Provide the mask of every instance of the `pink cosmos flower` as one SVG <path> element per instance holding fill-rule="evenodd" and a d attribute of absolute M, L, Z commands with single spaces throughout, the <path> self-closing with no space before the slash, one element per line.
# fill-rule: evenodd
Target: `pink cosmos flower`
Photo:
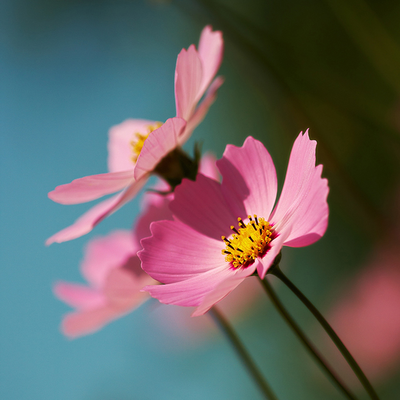
<path fill-rule="evenodd" d="M 249 136 L 241 149 L 229 144 L 217 165 L 223 179 L 221 184 L 200 174 L 194 182 L 185 179 L 175 191 L 174 200 L 169 204 L 176 220 L 155 222 L 151 225 L 152 237 L 142 240 L 143 251 L 139 252 L 143 269 L 152 277 L 166 285 L 148 286 L 144 289 L 163 303 L 198 307 L 192 316 L 202 315 L 255 271 L 263 278 L 283 246 L 300 247 L 309 245 L 321 238 L 327 228 L 328 214 L 327 196 L 329 191 L 326 179 L 321 179 L 322 165 L 315 166 L 315 156 L 316 142 L 309 139 L 308 132 L 299 134 L 293 146 L 286 177 L 280 198 L 274 209 L 277 192 L 277 179 L 274 164 L 263 144 Z"/>
<path fill-rule="evenodd" d="M 158 283 L 141 269 L 137 252 L 141 249 L 140 240 L 151 235 L 150 228 L 151 222 L 161 220 L 172 220 L 172 214 L 169 208 L 169 203 L 173 197 L 172 193 L 166 196 L 151 192 L 147 192 L 144 196 L 143 203 L 143 211 L 140 216 L 133 231 L 118 230 L 107 236 L 95 238 L 88 243 L 81 266 L 82 275 L 88 280 L 89 286 L 64 282 L 57 283 L 54 287 L 54 292 L 57 297 L 77 310 L 66 315 L 62 323 L 62 330 L 65 335 L 72 338 L 91 333 L 98 330 L 108 323 L 132 311 L 150 297 L 147 293 L 139 291 L 146 285 Z M 218 179 L 214 156 L 205 154 L 201 160 L 200 171 L 213 179 Z M 161 180 L 154 189 L 161 191 L 168 190 L 168 185 Z"/>
<path fill-rule="evenodd" d="M 163 124 L 154 121 L 129 119 L 113 127 L 109 133 L 109 144 L 108 173 L 84 177 L 58 187 L 48 194 L 49 198 L 61 204 L 77 204 L 97 199 L 105 195 L 121 191 L 116 195 L 96 205 L 78 219 L 75 223 L 52 236 L 46 242 L 47 246 L 54 242 L 59 243 L 79 237 L 89 232 L 100 222 L 132 199 L 145 184 L 150 174 L 163 158 L 174 149 L 182 145 L 189 137 L 194 129 L 202 120 L 215 99 L 217 90 L 221 86 L 223 79 L 218 77 L 213 81 L 222 60 L 223 50 L 222 34 L 218 31 L 213 32 L 209 25 L 203 29 L 200 39 L 198 51 L 193 44 L 187 50 L 183 49 L 178 56 L 175 73 L 175 96 L 177 117 L 169 119 Z M 198 104 L 204 94 L 204 100 Z"/>

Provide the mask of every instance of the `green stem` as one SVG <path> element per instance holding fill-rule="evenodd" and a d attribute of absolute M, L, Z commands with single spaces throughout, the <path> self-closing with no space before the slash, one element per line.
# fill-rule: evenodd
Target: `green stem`
<path fill-rule="evenodd" d="M 261 279 L 260 277 L 260 281 L 270 299 L 280 314 L 283 318 L 289 325 L 320 366 L 327 374 L 337 385 L 346 397 L 351 400 L 356 400 L 356 398 L 349 390 L 336 374 L 332 371 L 330 367 L 315 347 L 311 343 L 300 328 L 287 311 L 283 305 L 278 298 L 275 292 L 270 284 L 268 283 L 267 278 Z"/>
<path fill-rule="evenodd" d="M 378 396 L 371 384 L 353 357 L 335 332 L 326 320 L 316 308 L 304 295 L 283 273 L 278 266 L 275 266 L 269 270 L 269 273 L 275 276 L 281 280 L 298 298 L 310 311 L 318 321 L 337 347 L 358 378 L 361 383 L 369 395 L 374 400 L 379 400 Z"/>
<path fill-rule="evenodd" d="M 233 329 L 225 317 L 221 314 L 219 310 L 214 306 L 209 312 L 213 318 L 216 323 L 231 343 L 243 363 L 265 397 L 267 399 L 274 400 L 278 400 L 272 390 L 269 386 L 243 345 L 238 336 Z"/>

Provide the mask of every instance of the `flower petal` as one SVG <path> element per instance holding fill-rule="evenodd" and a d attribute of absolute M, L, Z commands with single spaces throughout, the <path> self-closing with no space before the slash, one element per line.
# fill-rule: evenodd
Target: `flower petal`
<path fill-rule="evenodd" d="M 132 160 L 133 155 L 132 150 L 131 141 L 135 138 L 135 134 L 139 133 L 144 135 L 148 133 L 149 127 L 154 125 L 157 122 L 154 121 L 138 119 L 127 119 L 121 123 L 110 128 L 109 132 L 108 151 L 108 167 L 110 172 L 116 172 L 130 170 L 134 169 L 134 164 Z"/>
<path fill-rule="evenodd" d="M 166 196 L 154 193 L 146 193 L 144 197 L 148 199 L 144 209 L 140 215 L 137 221 L 134 229 L 134 233 L 135 237 L 138 242 L 142 239 L 151 236 L 150 225 L 153 222 L 163 220 L 173 220 L 172 213 L 169 208 L 169 205 L 173 194 Z"/>
<path fill-rule="evenodd" d="M 216 158 L 213 154 L 209 153 L 205 153 L 201 159 L 200 163 L 199 172 L 203 175 L 219 182 L 220 180 L 220 175 L 218 170 L 216 166 Z"/>
<path fill-rule="evenodd" d="M 151 224 L 151 228 L 152 236 L 141 241 L 143 249 L 138 255 L 142 262 L 142 267 L 145 272 L 158 281 L 164 283 L 170 283 L 185 280 L 227 264 L 221 250 L 226 246 L 221 240 L 214 240 L 197 232 L 179 221 L 159 221 Z"/>
<path fill-rule="evenodd" d="M 126 312 L 131 311 L 149 298 L 148 293 L 142 292 L 140 291 L 143 286 L 157 283 L 156 281 L 142 271 L 141 276 L 135 275 L 131 272 L 123 268 L 119 268 L 110 272 L 104 289 L 104 293 L 111 305 L 122 312 Z M 140 270 L 140 260 L 136 257 L 137 263 Z"/>
<path fill-rule="evenodd" d="M 327 227 L 329 209 L 326 201 L 329 190 L 326 179 L 321 179 L 322 166 L 315 166 L 315 157 L 316 141 L 310 140 L 308 134 L 308 130 L 303 136 L 301 132 L 295 142 L 292 149 L 285 181 L 279 201 L 271 217 L 271 222 L 275 224 L 277 230 L 280 231 L 287 226 L 290 226 L 291 233 L 285 244 L 294 247 L 304 246 L 312 243 L 319 239 L 324 233 Z"/>
<path fill-rule="evenodd" d="M 73 284 L 66 282 L 59 282 L 54 285 L 53 290 L 55 296 L 69 305 L 75 308 L 82 309 L 93 309 L 103 305 L 105 301 L 103 294 L 98 291 L 86 286 L 78 284 Z"/>
<path fill-rule="evenodd" d="M 241 148 L 231 145 L 227 146 L 222 159 L 217 161 L 217 165 L 223 177 L 222 184 L 222 192 L 228 204 L 237 217 L 246 218 L 248 214 L 255 214 L 268 220 L 268 219 L 276 198 L 277 186 L 277 179 L 274 165 L 271 157 L 262 143 L 252 137 L 248 137 Z"/>
<path fill-rule="evenodd" d="M 58 232 L 46 240 L 46 245 L 49 245 L 55 242 L 60 243 L 77 238 L 86 234 L 91 231 L 94 227 L 104 219 L 119 209 L 123 205 L 132 199 L 143 186 L 148 178 L 146 176 L 132 184 L 124 191 L 116 195 L 101 202 L 93 207 L 79 218 L 71 225 Z"/>
<path fill-rule="evenodd" d="M 207 25 L 202 31 L 199 43 L 198 52 L 202 66 L 202 79 L 198 97 L 200 98 L 210 84 L 217 72 L 221 64 L 223 55 L 224 45 L 221 31 L 214 31 L 213 33 L 211 26 Z"/>
<path fill-rule="evenodd" d="M 183 49 L 178 55 L 175 72 L 175 96 L 177 117 L 180 117 L 188 121 L 192 115 L 199 99 L 198 97 L 199 91 L 202 81 L 202 64 L 198 53 L 193 44 L 187 50 Z"/>
<path fill-rule="evenodd" d="M 130 185 L 133 180 L 133 171 L 122 171 L 116 172 L 89 176 L 74 180 L 71 183 L 58 186 L 52 191 L 48 193 L 48 197 L 54 201 L 61 204 L 77 204 L 87 202 L 96 199 L 105 195 L 113 193 L 122 189 Z"/>
<path fill-rule="evenodd" d="M 229 270 L 229 274 L 227 274 L 226 279 L 221 282 L 214 290 L 206 295 L 203 299 L 201 303 L 192 315 L 193 316 L 198 316 L 202 315 L 208 311 L 214 305 L 225 297 L 235 289 L 239 284 L 243 282 L 245 278 L 249 276 L 255 271 L 257 263 L 254 264 L 246 268 L 239 268 L 235 271 Z"/>
<path fill-rule="evenodd" d="M 180 118 L 169 118 L 162 126 L 151 133 L 145 141 L 135 167 L 134 174 L 135 179 L 139 179 L 147 173 L 152 171 L 162 159 L 171 151 L 178 146 L 178 138 L 186 126 L 186 122 Z"/>
<path fill-rule="evenodd" d="M 193 306 L 199 306 L 205 297 L 221 284 L 224 280 L 228 279 L 230 275 L 235 274 L 225 262 L 225 265 L 212 269 L 206 272 L 196 275 L 192 278 L 177 282 L 164 285 L 145 286 L 142 290 L 149 292 L 151 296 L 156 298 L 161 302 L 165 304 L 171 304 L 190 307 Z"/>
<path fill-rule="evenodd" d="M 212 105 L 215 100 L 217 95 L 217 91 L 224 81 L 223 77 L 217 77 L 213 82 L 209 88 L 203 100 L 194 112 L 194 113 L 189 120 L 185 130 L 179 138 L 179 144 L 181 145 L 186 142 L 191 135 L 194 129 L 201 123 L 208 111 L 210 106 Z"/>
<path fill-rule="evenodd" d="M 170 203 L 170 208 L 175 217 L 195 230 L 204 235 L 222 242 L 221 237 L 223 235 L 229 237 L 232 233 L 230 228 L 237 220 L 235 215 L 231 213 L 230 209 L 221 192 L 221 185 L 213 179 L 208 178 L 201 174 L 198 174 L 195 182 L 186 179 L 176 188 L 174 200 Z"/>
<path fill-rule="evenodd" d="M 110 273 L 113 269 L 122 267 L 130 258 L 135 255 L 140 248 L 139 243 L 134 241 L 133 235 L 131 231 L 118 230 L 113 232 L 107 236 L 97 237 L 89 241 L 85 250 L 85 255 L 81 265 L 82 274 L 92 286 L 100 288 L 104 286 L 106 280 Z"/>
<path fill-rule="evenodd" d="M 270 242 L 271 247 L 265 255 L 264 257 L 259 259 L 259 263 L 257 269 L 258 274 L 262 280 L 265 276 L 265 275 L 275 259 L 281 250 L 283 245 L 284 245 L 286 240 L 290 234 L 290 227 L 282 232 L 274 239 Z"/>
<path fill-rule="evenodd" d="M 92 333 L 98 330 L 111 321 L 121 315 L 121 312 L 116 313 L 116 310 L 111 306 L 107 306 L 100 308 L 91 310 L 81 311 L 70 313 L 65 316 L 62 322 L 61 330 L 67 337 L 74 338 Z"/>

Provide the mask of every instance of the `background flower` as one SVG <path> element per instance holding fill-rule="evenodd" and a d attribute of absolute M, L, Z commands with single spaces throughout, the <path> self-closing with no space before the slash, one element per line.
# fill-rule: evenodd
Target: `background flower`
<path fill-rule="evenodd" d="M 140 261 L 136 254 L 139 248 L 139 243 L 134 240 L 131 231 L 116 231 L 107 236 L 96 238 L 89 242 L 85 251 L 85 256 L 81 265 L 83 274 L 90 286 L 86 286 L 64 282 L 57 283 L 54 287 L 54 292 L 56 296 L 77 310 L 65 316 L 62 325 L 62 332 L 69 337 L 75 337 L 94 332 L 113 320 L 133 310 L 149 297 L 139 290 L 146 284 L 155 282 L 140 268 Z"/>
<path fill-rule="evenodd" d="M 223 41 L 221 31 L 213 32 L 209 25 L 203 29 L 200 39 L 198 52 L 193 44 L 187 51 L 183 49 L 178 56 L 175 71 L 175 95 L 177 118 L 168 119 L 164 124 L 146 120 L 127 120 L 111 129 L 109 135 L 109 154 L 108 161 L 109 173 L 89 176 L 75 180 L 68 184 L 58 186 L 48 194 L 49 198 L 56 202 L 63 204 L 77 204 L 93 200 L 121 190 L 122 192 L 107 200 L 95 206 L 78 219 L 75 223 L 52 236 L 47 240 L 46 244 L 74 239 L 87 233 L 102 220 L 113 213 L 134 197 L 146 182 L 150 174 L 167 154 L 187 141 L 193 130 L 202 121 L 210 106 L 214 102 L 217 90 L 223 82 L 222 78 L 217 78 L 213 81 L 221 63 L 223 50 Z M 201 104 L 197 106 L 207 89 L 207 93 Z"/>

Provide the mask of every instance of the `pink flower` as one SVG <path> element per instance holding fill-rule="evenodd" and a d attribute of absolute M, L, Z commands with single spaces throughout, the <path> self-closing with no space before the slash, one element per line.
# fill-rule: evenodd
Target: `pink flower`
<path fill-rule="evenodd" d="M 283 246 L 300 247 L 312 244 L 322 236 L 327 228 L 328 212 L 327 200 L 328 191 L 327 180 L 321 178 L 322 166 L 315 166 L 315 154 L 316 142 L 310 140 L 307 131 L 304 135 L 300 134 L 293 145 L 286 177 L 280 198 L 273 210 L 277 192 L 277 179 L 274 164 L 268 152 L 260 142 L 248 136 L 242 148 L 228 145 L 221 160 L 216 163 L 223 178 L 222 184 L 199 174 L 195 182 L 184 180 L 175 191 L 175 196 L 170 206 L 176 220 L 155 222 L 151 225 L 152 237 L 142 240 L 143 251 L 139 252 L 143 268 L 151 277 L 165 284 L 143 288 L 163 303 L 197 307 L 194 316 L 203 314 L 256 271 L 262 279 Z"/>
<path fill-rule="evenodd" d="M 54 287 L 54 292 L 57 297 L 77 310 L 66 315 L 62 323 L 62 330 L 64 334 L 72 338 L 94 332 L 113 320 L 133 310 L 148 298 L 147 294 L 139 291 L 145 284 L 156 283 L 140 268 L 140 261 L 136 254 L 139 249 L 139 243 L 134 241 L 131 231 L 116 231 L 107 236 L 96 238 L 89 242 L 81 265 L 82 273 L 88 282 L 89 286 L 64 282 L 57 283 Z"/>
<path fill-rule="evenodd" d="M 55 241 L 59 243 L 79 237 L 89 232 L 100 222 L 132 199 L 145 184 L 149 176 L 162 159 L 170 152 L 184 143 L 189 137 L 193 130 L 202 120 L 215 99 L 217 90 L 223 81 L 220 77 L 213 79 L 222 61 L 223 45 L 222 35 L 220 31 L 212 32 L 211 26 L 206 26 L 201 35 L 198 52 L 193 44 L 187 50 L 183 49 L 178 56 L 175 73 L 175 97 L 177 113 L 177 117 L 169 119 L 163 124 L 154 121 L 142 120 L 127 120 L 111 129 L 109 133 L 109 144 L 108 173 L 84 177 L 58 187 L 48 194 L 49 198 L 61 204 L 77 204 L 97 199 L 105 195 L 121 191 L 116 195 L 96 205 L 78 219 L 75 223 L 52 236 L 46 241 L 47 246 Z M 205 93 L 203 101 L 198 104 Z"/>
<path fill-rule="evenodd" d="M 399 242 L 400 236 L 399 232 L 390 232 L 371 255 L 365 269 L 350 283 L 347 292 L 333 308 L 328 319 L 349 350 L 370 379 L 376 381 L 388 379 L 400 364 L 400 253 Z M 339 365 L 342 370 L 348 369 L 347 365 Z M 349 377 L 353 375 L 349 371 Z"/>
<path fill-rule="evenodd" d="M 174 194 L 163 196 L 149 191 L 143 198 L 143 211 L 133 231 L 116 231 L 107 236 L 95 238 L 88 243 L 81 266 L 82 274 L 88 282 L 90 286 L 61 282 L 55 285 L 54 290 L 56 296 L 77 310 L 70 313 L 63 319 L 62 328 L 63 333 L 71 338 L 91 333 L 101 328 L 108 323 L 132 311 L 150 297 L 148 294 L 140 291 L 145 285 L 158 283 L 141 269 L 137 252 L 141 249 L 140 244 L 141 239 L 151 235 L 150 224 L 154 221 L 172 219 L 172 214 L 168 206 Z M 215 157 L 206 154 L 201 160 L 200 171 L 213 179 L 218 179 L 218 173 L 215 166 Z M 169 189 L 168 185 L 160 181 L 155 188 L 160 191 Z"/>

